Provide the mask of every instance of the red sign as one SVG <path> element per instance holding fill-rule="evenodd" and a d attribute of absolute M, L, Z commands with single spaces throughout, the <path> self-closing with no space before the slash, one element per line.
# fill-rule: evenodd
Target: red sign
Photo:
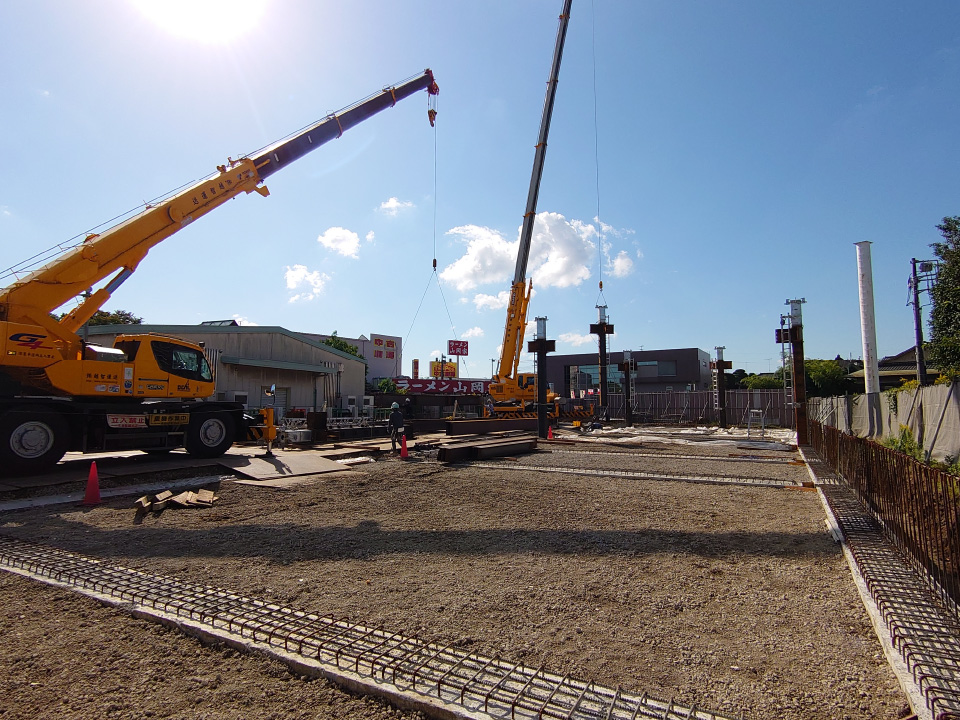
<path fill-rule="evenodd" d="M 447 354 L 453 356 L 468 356 L 468 341 L 462 340 L 448 340 L 448 350 Z"/>
<path fill-rule="evenodd" d="M 412 359 L 412 375 L 414 379 L 419 379 L 419 359 Z"/>
<path fill-rule="evenodd" d="M 430 378 L 422 379 L 396 378 L 392 380 L 399 390 L 403 390 L 412 393 L 439 393 L 468 395 L 472 394 L 481 395 L 487 392 L 491 381 L 487 379 L 446 379 Z"/>

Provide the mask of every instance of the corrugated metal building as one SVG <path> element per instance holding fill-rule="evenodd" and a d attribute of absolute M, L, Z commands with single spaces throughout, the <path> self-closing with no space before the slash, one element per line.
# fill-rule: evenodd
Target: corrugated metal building
<path fill-rule="evenodd" d="M 215 375 L 216 399 L 241 402 L 250 408 L 259 408 L 268 404 L 264 392 L 276 384 L 276 395 L 271 404 L 285 412 L 292 409 L 320 410 L 323 406 L 345 408 L 350 397 L 361 406 L 365 385 L 366 364 L 356 357 L 335 349 L 305 335 L 275 326 L 241 326 L 231 321 L 196 325 L 121 325 L 93 326 L 88 329 L 88 341 L 109 346 L 116 335 L 127 333 L 153 333 L 175 337 L 197 344 L 202 343 Z"/>

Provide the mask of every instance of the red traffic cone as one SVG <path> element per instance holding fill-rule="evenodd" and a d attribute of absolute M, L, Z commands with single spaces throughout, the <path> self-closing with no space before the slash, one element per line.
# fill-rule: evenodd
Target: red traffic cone
<path fill-rule="evenodd" d="M 553 440 L 553 434 L 552 425 L 548 425 L 547 439 Z"/>
<path fill-rule="evenodd" d="M 95 461 L 92 461 L 89 473 L 83 505 L 90 506 L 99 505 L 101 502 L 98 473 Z"/>
<path fill-rule="evenodd" d="M 405 434 L 401 436 L 401 449 L 400 458 L 404 459 L 408 457 L 407 443 Z"/>

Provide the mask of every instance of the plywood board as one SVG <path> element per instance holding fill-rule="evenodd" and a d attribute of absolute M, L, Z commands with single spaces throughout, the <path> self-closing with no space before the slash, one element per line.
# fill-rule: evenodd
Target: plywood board
<path fill-rule="evenodd" d="M 348 468 L 317 453 L 299 451 L 291 453 L 278 451 L 271 457 L 267 457 L 263 454 L 242 456 L 233 454 L 222 456 L 217 462 L 249 478 L 261 480 L 344 471 Z"/>

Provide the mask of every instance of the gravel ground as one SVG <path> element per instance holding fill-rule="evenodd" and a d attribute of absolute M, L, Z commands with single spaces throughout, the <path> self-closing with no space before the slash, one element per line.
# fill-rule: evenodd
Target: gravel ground
<path fill-rule="evenodd" d="M 222 481 L 216 506 L 202 509 L 171 509 L 136 520 L 130 499 L 114 500 L 92 509 L 64 505 L 0 514 L 0 532 L 107 559 L 118 564 L 226 588 L 284 604 L 536 666 L 745 718 L 895 719 L 909 714 L 904 696 L 884 659 L 839 547 L 826 532 L 818 494 L 804 489 L 553 472 L 549 468 L 655 473 L 801 482 L 809 478 L 794 453 L 738 449 L 731 444 L 627 444 L 610 441 L 549 445 L 550 449 L 523 457 L 485 461 L 485 467 L 440 465 L 426 457 L 382 460 L 280 492 Z M 416 717 L 343 692 L 324 682 L 300 679 L 271 661 L 209 646 L 69 593 L 0 573 L 3 642 L 2 718 L 173 717 Z"/>

